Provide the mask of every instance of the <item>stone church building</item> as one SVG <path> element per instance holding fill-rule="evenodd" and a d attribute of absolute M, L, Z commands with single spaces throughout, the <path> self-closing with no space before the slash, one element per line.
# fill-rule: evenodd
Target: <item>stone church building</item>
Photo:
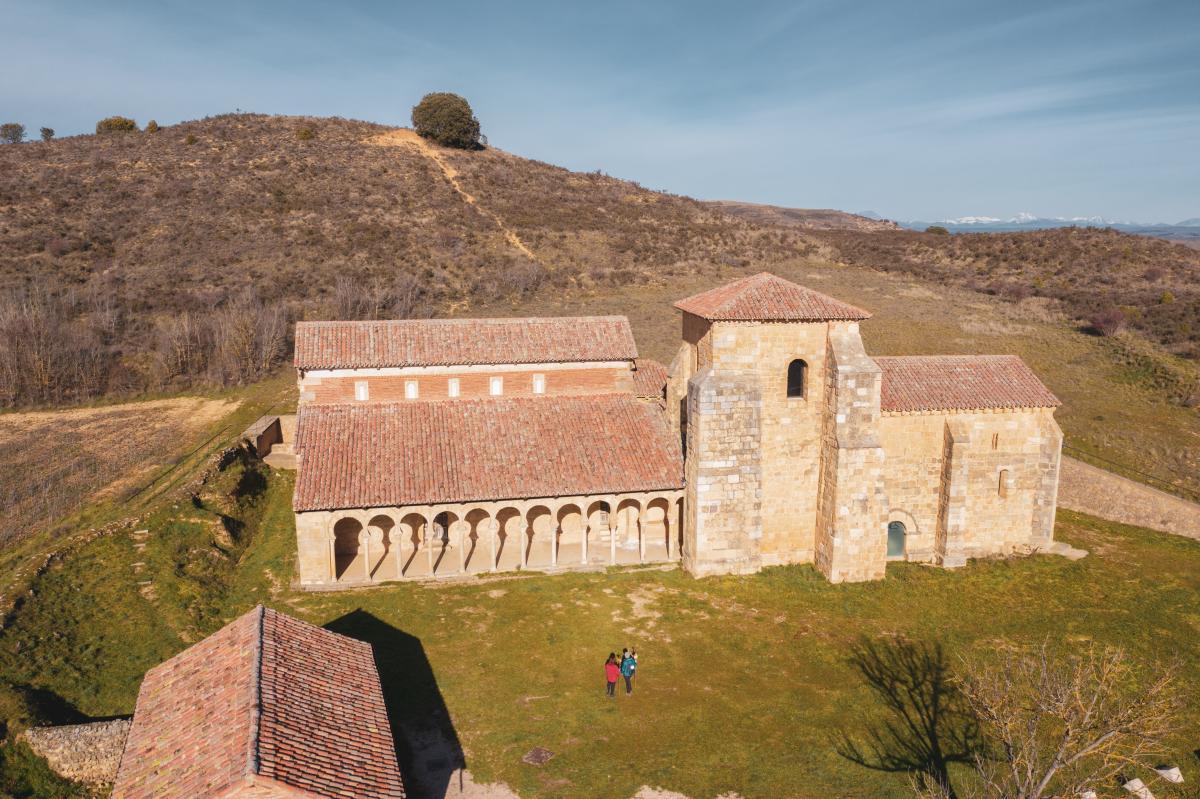
<path fill-rule="evenodd" d="M 298 475 L 294 499 L 301 583 L 313 589 L 522 569 L 556 571 L 624 564 L 680 562 L 693 575 L 752 573 L 768 565 L 811 562 L 833 582 L 882 579 L 888 560 L 922 561 L 953 568 L 973 558 L 1046 548 L 1052 541 L 1062 436 L 1052 414 L 1060 403 L 1017 356 L 869 357 L 858 328 L 870 313 L 764 272 L 680 301 L 683 341 L 670 369 L 639 357 L 627 319 L 616 317 L 304 322 L 297 324 L 295 361 L 300 389 L 296 443 Z"/>

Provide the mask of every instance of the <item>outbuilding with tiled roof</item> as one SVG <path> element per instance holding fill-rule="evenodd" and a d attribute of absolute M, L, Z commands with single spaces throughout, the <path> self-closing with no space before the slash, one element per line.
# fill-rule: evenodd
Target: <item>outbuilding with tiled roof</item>
<path fill-rule="evenodd" d="M 260 605 L 205 639 L 147 672 L 143 681 L 112 795 L 113 799 L 345 799 L 402 799 L 405 795 L 386 708 L 371 646 L 301 621 Z"/>

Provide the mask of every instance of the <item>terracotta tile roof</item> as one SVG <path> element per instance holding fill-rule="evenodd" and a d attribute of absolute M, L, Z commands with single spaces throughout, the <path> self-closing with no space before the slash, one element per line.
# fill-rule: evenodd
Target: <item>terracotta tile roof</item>
<path fill-rule="evenodd" d="M 635 392 L 638 397 L 645 398 L 662 399 L 667 381 L 667 367 L 657 361 L 651 359 L 639 358 L 636 362 L 636 368 L 634 372 Z"/>
<path fill-rule="evenodd" d="M 660 409 L 629 394 L 614 394 L 345 405 L 305 405 L 300 408 L 296 447 L 301 459 L 293 503 L 296 511 L 560 496 L 680 488 L 683 482 L 680 448 L 668 430 Z"/>
<path fill-rule="evenodd" d="M 636 345 L 627 318 L 620 316 L 552 317 L 542 318 L 297 322 L 295 334 L 295 366 L 302 369 L 375 368 L 442 365 L 511 364 L 629 360 L 637 357 Z"/>
<path fill-rule="evenodd" d="M 896 412 L 915 411 L 1058 407 L 1061 403 L 1018 356 L 1004 355 L 979 356 L 914 356 L 873 358 L 882 370 L 882 410 Z"/>
<path fill-rule="evenodd" d="M 674 306 L 679 309 L 711 321 L 808 321 L 863 320 L 871 317 L 869 312 L 771 274 L 763 272 L 679 301 Z"/>
<path fill-rule="evenodd" d="M 285 785 L 301 796 L 399 799 L 405 796 L 371 646 L 259 606 L 209 637 L 147 672 L 141 688 L 133 721 L 112 795 L 113 799 L 200 799 L 217 796 L 236 784 Z"/>

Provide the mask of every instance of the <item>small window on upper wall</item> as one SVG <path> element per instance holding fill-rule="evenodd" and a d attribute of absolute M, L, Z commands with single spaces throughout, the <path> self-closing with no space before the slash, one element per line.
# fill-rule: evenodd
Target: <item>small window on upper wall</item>
<path fill-rule="evenodd" d="M 787 397 L 792 398 L 802 398 L 806 396 L 806 392 L 807 366 L 806 362 L 800 359 L 796 359 L 791 362 L 788 367 L 787 380 Z"/>
<path fill-rule="evenodd" d="M 494 396 L 498 396 L 503 394 L 503 377 L 491 377 L 489 383 L 489 393 Z"/>
<path fill-rule="evenodd" d="M 993 450 L 998 449 L 999 439 L 999 433 L 994 433 L 992 437 L 991 445 Z"/>
<path fill-rule="evenodd" d="M 409 380 L 405 382 L 405 399 L 418 399 L 419 391 L 418 381 L 414 380 Z"/>
<path fill-rule="evenodd" d="M 459 378 L 449 378 L 448 383 L 448 397 L 456 397 L 460 396 L 460 382 Z"/>
<path fill-rule="evenodd" d="M 1008 496 L 1010 475 L 1009 470 L 1005 469 L 1001 469 L 999 473 L 998 486 L 998 496 L 1004 498 Z"/>
<path fill-rule="evenodd" d="M 533 394 L 544 394 L 546 390 L 546 378 L 544 374 L 534 374 L 532 379 L 533 381 Z"/>
<path fill-rule="evenodd" d="M 355 399 L 359 401 L 365 401 L 369 399 L 368 381 L 355 381 Z"/>

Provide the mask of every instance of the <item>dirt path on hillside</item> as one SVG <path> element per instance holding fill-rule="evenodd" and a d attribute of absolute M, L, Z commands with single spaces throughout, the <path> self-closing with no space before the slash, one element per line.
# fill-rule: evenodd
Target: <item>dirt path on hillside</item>
<path fill-rule="evenodd" d="M 1144 527 L 1200 540 L 1200 506 L 1180 498 L 1064 455 L 1061 462 L 1059 493 L 1059 504 L 1063 507 L 1118 522 Z"/>
<path fill-rule="evenodd" d="M 475 196 L 466 190 L 458 179 L 458 172 L 445 160 L 440 152 L 412 130 L 402 128 L 367 139 L 369 143 L 378 146 L 406 146 L 414 148 L 421 154 L 429 159 L 437 166 L 453 189 L 469 204 L 495 223 L 509 244 L 531 260 L 546 266 L 521 239 L 514 230 L 507 226 L 501 217 L 480 204 Z"/>

